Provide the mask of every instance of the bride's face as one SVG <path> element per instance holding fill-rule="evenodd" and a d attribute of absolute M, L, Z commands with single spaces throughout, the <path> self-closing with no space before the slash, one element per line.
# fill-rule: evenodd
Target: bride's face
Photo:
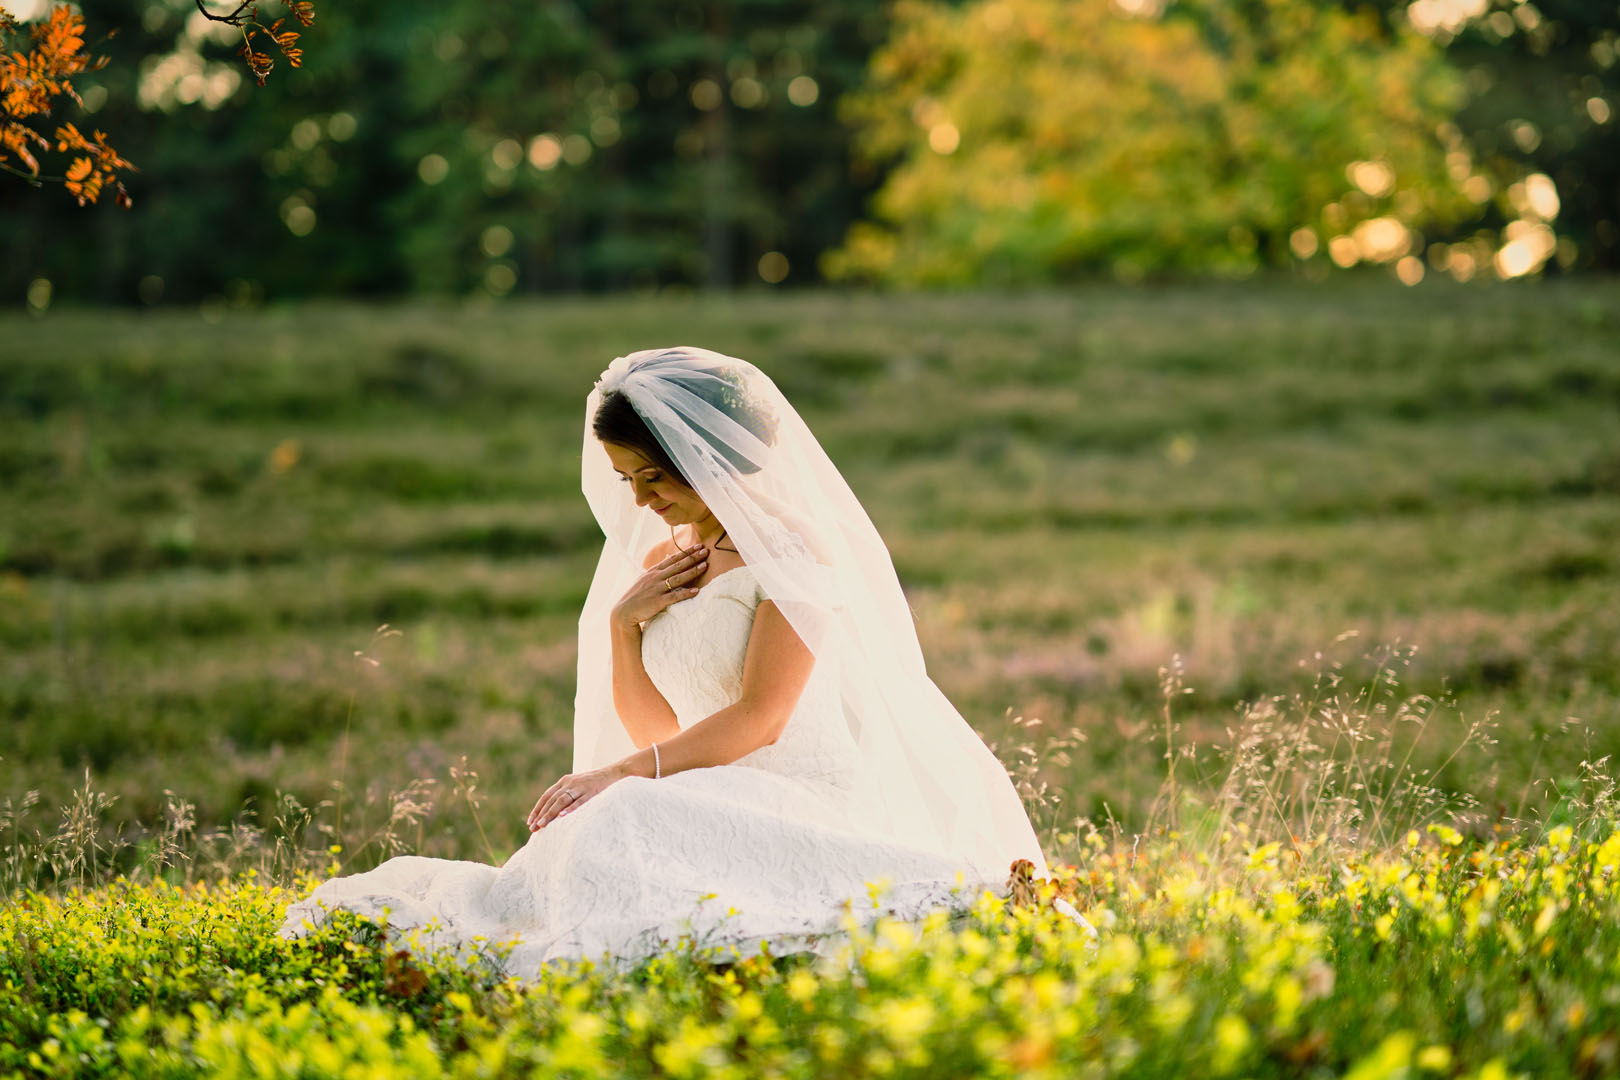
<path fill-rule="evenodd" d="M 709 510 L 697 493 L 635 449 L 612 443 L 603 443 L 604 449 L 622 480 L 630 485 L 636 504 L 650 509 L 670 526 L 700 522 L 709 516 Z"/>

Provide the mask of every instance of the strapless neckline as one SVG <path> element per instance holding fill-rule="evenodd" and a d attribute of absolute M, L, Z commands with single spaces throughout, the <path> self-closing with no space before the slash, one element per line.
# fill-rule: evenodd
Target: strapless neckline
<path fill-rule="evenodd" d="M 730 575 L 743 570 L 751 569 L 750 565 L 746 563 L 720 573 L 714 576 L 700 588 L 695 596 L 685 598 L 685 600 L 677 601 L 664 610 L 673 608 L 689 600 L 696 600 L 720 581 Z"/>

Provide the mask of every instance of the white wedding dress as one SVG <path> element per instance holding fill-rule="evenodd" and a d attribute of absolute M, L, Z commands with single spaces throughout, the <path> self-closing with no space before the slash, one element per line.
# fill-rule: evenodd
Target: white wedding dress
<path fill-rule="evenodd" d="M 370 872 L 329 880 L 287 910 L 282 936 L 299 936 L 337 907 L 387 920 L 393 931 L 417 930 L 421 944 L 488 955 L 488 945 L 511 944 L 502 964 L 505 973 L 530 978 L 548 961 L 581 958 L 628 965 L 689 937 L 697 946 L 737 946 L 746 955 L 768 941 L 774 951 L 831 951 L 849 914 L 864 923 L 882 914 L 914 921 L 938 906 L 965 907 L 985 887 L 1005 895 L 1008 868 L 966 864 L 963 860 L 874 838 L 858 821 L 852 798 L 860 759 L 839 699 L 837 672 L 818 664 L 779 740 L 724 766 L 690 770 L 657 780 L 625 778 L 535 833 L 503 866 L 411 856 L 392 859 Z M 712 578 L 697 595 L 660 611 L 644 628 L 642 655 L 647 672 L 685 728 L 737 700 L 755 610 L 764 594 L 751 567 L 743 565 Z M 875 906 L 868 883 L 883 886 Z"/>

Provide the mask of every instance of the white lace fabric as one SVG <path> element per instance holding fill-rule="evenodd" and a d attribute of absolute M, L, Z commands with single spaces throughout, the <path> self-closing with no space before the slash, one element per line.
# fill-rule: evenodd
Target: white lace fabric
<path fill-rule="evenodd" d="M 280 934 L 297 938 L 337 908 L 387 920 L 394 934 L 416 931 L 421 946 L 490 957 L 492 945 L 510 946 L 501 964 L 504 973 L 531 978 L 548 961 L 582 959 L 629 965 L 686 938 L 701 946 L 824 952 L 837 943 L 849 915 L 865 922 L 881 914 L 915 921 L 939 906 L 965 907 L 984 887 L 1005 893 L 1005 870 L 861 834 L 850 792 L 858 752 L 840 709 L 835 671 L 817 671 L 778 740 L 729 765 L 686 771 L 657 780 L 626 778 L 536 833 L 502 866 L 410 856 L 392 859 L 372 871 L 328 881 L 288 909 Z M 716 576 L 693 598 L 672 605 L 647 623 L 643 637 L 643 662 L 684 727 L 737 700 L 749 633 L 763 591 L 746 565 Z M 868 884 L 881 886 L 880 903 L 872 905 Z"/>
<path fill-rule="evenodd" d="M 746 564 L 713 577 L 694 598 L 671 605 L 648 622 L 644 629 L 643 663 L 650 678 L 674 711 L 683 730 L 737 700 L 742 690 L 743 663 L 756 609 L 765 593 Z M 859 750 L 840 711 L 836 672 L 831 658 L 818 661 L 795 709 L 778 740 L 738 759 L 735 763 L 825 782 L 848 794 L 853 791 L 859 771 Z"/>

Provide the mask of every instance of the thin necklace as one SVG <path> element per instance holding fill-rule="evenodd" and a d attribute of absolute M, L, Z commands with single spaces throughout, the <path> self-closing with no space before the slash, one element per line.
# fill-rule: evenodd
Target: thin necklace
<path fill-rule="evenodd" d="M 725 551 L 733 553 L 740 553 L 736 547 L 722 548 L 718 542 L 728 536 L 728 532 L 723 526 L 721 532 L 712 543 L 712 547 L 716 550 Z M 676 539 L 675 528 L 672 524 L 670 528 L 671 536 L 671 546 L 679 550 L 681 546 Z M 695 540 L 701 541 L 701 537 L 697 535 L 696 525 L 693 525 Z"/>

